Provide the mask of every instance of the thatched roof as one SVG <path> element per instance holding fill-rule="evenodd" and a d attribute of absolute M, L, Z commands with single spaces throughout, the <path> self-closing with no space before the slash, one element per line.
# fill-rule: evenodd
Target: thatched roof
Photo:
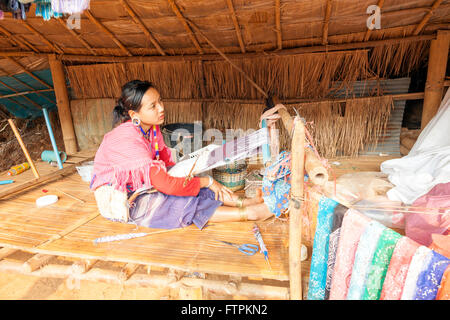
<path fill-rule="evenodd" d="M 35 15 L 35 7 L 33 3 L 25 21 L 13 19 L 11 13 L 5 13 L 4 19 L 0 21 L 0 74 L 0 80 L 22 73 L 23 82 L 33 84 L 27 87 L 14 80 L 4 81 L 9 87 L 1 86 L 1 95 L 12 94 L 34 89 L 51 89 L 52 83 L 46 79 L 38 77 L 31 72 L 48 69 L 47 54 L 55 53 L 68 64 L 94 62 L 128 61 L 130 56 L 140 59 L 154 60 L 161 59 L 165 61 L 193 59 L 222 59 L 208 43 L 207 39 L 225 53 L 236 57 L 244 54 L 248 57 L 271 54 L 280 55 L 287 53 L 331 51 L 335 50 L 365 48 L 370 41 L 385 39 L 429 40 L 435 36 L 436 30 L 449 29 L 450 15 L 450 0 L 393 0 L 389 1 L 359 0 L 156 0 L 149 1 L 136 0 L 91 0 L 89 9 L 81 14 L 80 29 L 69 29 L 66 23 L 67 17 L 46 21 Z M 368 30 L 367 21 L 369 15 L 366 9 L 375 2 L 381 7 L 381 30 Z M 47 95 L 46 103 L 55 99 L 51 92 L 43 92 L 33 96 L 31 101 Z M 30 102 L 21 97 L 21 104 L 30 107 Z M 384 59 L 383 55 L 378 54 L 378 59 Z M 399 40 L 395 40 L 390 44 L 398 44 Z M 0 104 L 6 101 L 0 98 Z"/>

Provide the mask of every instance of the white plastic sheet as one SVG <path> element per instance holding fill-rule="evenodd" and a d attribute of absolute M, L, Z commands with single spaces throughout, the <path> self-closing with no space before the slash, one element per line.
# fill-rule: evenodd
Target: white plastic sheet
<path fill-rule="evenodd" d="M 382 173 L 387 174 L 390 182 L 396 186 L 387 192 L 387 196 L 392 200 L 398 200 L 408 205 L 410 205 L 421 196 L 427 193 L 436 185 L 442 183 L 450 182 L 450 90 L 448 90 L 437 113 L 422 132 L 408 155 L 402 158 L 389 160 L 382 163 L 380 167 Z"/>

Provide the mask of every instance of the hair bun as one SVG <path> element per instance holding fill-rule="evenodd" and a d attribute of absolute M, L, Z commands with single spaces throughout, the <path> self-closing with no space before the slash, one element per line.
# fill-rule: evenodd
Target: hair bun
<path fill-rule="evenodd" d="M 117 105 L 116 105 L 113 111 L 114 112 L 120 115 L 124 116 L 126 115 L 126 111 L 122 104 L 120 103 Z"/>

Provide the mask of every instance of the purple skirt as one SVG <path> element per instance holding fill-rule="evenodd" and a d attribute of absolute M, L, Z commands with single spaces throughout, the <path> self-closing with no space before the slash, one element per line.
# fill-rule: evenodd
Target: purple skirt
<path fill-rule="evenodd" d="M 139 195 L 136 199 L 134 207 L 130 208 L 129 212 L 130 216 L 129 223 L 134 223 L 138 225 L 151 228 L 170 229 L 185 227 L 194 224 L 200 229 L 204 227 L 219 206 L 223 205 L 222 202 L 214 199 L 215 195 L 209 188 L 202 188 L 197 196 L 177 196 L 169 195 L 159 192 Z"/>

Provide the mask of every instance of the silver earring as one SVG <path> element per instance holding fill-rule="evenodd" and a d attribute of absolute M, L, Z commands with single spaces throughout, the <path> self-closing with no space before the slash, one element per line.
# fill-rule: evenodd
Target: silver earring
<path fill-rule="evenodd" d="M 139 126 L 141 122 L 140 118 L 135 116 L 135 117 L 132 118 L 132 121 L 133 125 L 137 127 L 138 126 Z"/>

